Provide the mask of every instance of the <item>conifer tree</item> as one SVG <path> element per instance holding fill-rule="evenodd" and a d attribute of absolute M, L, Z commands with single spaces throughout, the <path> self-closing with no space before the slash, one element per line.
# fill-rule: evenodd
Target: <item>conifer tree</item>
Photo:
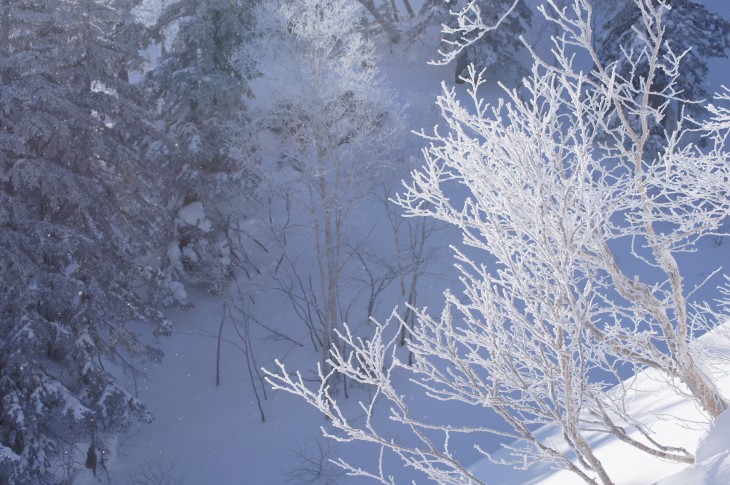
<path fill-rule="evenodd" d="M 66 478 L 58 470 L 71 474 L 79 447 L 102 449 L 105 433 L 126 428 L 136 419 L 147 421 L 152 418 L 141 402 L 114 378 L 110 368 L 119 365 L 130 372 L 140 360 L 158 360 L 162 354 L 131 329 L 130 322 L 150 322 L 155 336 L 169 332 L 169 324 L 160 313 L 147 305 L 140 289 L 148 275 L 135 261 L 158 243 L 159 210 L 154 196 L 155 160 L 162 146 L 142 91 L 128 81 L 130 71 L 138 68 L 138 50 L 145 36 L 131 14 L 135 0 L 92 0 L 64 1 L 9 0 L 0 4 L 0 279 L 0 427 L 0 475 L 9 483 L 39 483 Z"/>
<path fill-rule="evenodd" d="M 159 113 L 173 142 L 173 148 L 167 156 L 166 201 L 168 209 L 172 214 L 173 234 L 168 255 L 169 271 L 174 279 L 183 276 L 205 281 L 218 290 L 230 271 L 231 241 L 227 233 L 232 215 L 224 210 L 221 214 L 221 199 L 252 190 L 256 183 L 257 173 L 250 147 L 245 107 L 248 91 L 245 74 L 236 63 L 236 53 L 241 49 L 250 30 L 250 11 L 255 2 L 239 0 L 180 0 L 172 3 L 165 8 L 153 29 L 162 50 L 161 62 L 149 75 L 148 88 L 158 103 Z M 196 212 L 192 220 L 184 214 Z"/>

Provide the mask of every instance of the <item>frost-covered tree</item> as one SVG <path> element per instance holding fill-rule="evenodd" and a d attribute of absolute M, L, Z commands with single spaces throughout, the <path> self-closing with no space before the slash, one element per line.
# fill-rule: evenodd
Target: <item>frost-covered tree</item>
<path fill-rule="evenodd" d="M 62 480 L 78 465 L 78 455 L 103 448 L 105 433 L 127 428 L 133 420 L 151 418 L 141 402 L 118 382 L 112 369 L 118 365 L 130 372 L 138 360 L 159 360 L 161 353 L 133 330 L 134 322 L 148 322 L 156 336 L 169 332 L 169 326 L 160 313 L 148 306 L 141 291 L 148 275 L 134 260 L 159 243 L 159 212 L 154 198 L 158 131 L 144 102 L 143 92 L 128 82 L 128 72 L 137 68 L 139 46 L 144 40 L 142 29 L 132 19 L 133 0 L 36 1 L 11 0 L 0 3 L 0 281 L 0 429 L 0 475 L 2 483 L 43 483 Z"/>
<path fill-rule="evenodd" d="M 392 95 L 385 86 L 375 65 L 374 48 L 358 31 L 358 6 L 349 0 L 306 0 L 295 2 L 267 0 L 255 9 L 254 37 L 241 55 L 258 75 L 250 87 L 259 102 L 252 114 L 266 146 L 262 156 L 275 160 L 286 169 L 276 177 L 283 179 L 289 178 L 287 185 L 292 187 L 294 219 L 310 231 L 308 239 L 314 252 L 314 274 L 303 279 L 311 282 L 316 295 L 315 311 L 322 325 L 323 362 L 326 366 L 328 349 L 337 342 L 336 331 L 341 320 L 340 294 L 344 269 L 356 234 L 362 233 L 362 226 L 348 220 L 357 206 L 371 191 L 392 156 L 400 126 L 400 112 Z"/>
<path fill-rule="evenodd" d="M 454 248 L 464 292 L 446 292 L 446 307 L 439 317 L 419 309 L 410 348 L 415 357 L 411 368 L 398 355 L 389 325 L 379 325 L 371 340 L 356 339 L 345 329 L 341 336 L 354 352 L 332 351 L 331 369 L 374 388 L 375 400 L 362 404 L 366 420 L 350 419 L 329 389 L 327 368 L 320 369 L 321 385 L 311 390 L 300 376 L 288 374 L 283 366 L 268 376 L 274 387 L 299 395 L 329 418 L 327 435 L 342 441 L 366 441 L 391 452 L 438 483 L 483 483 L 463 465 L 453 443 L 458 435 L 469 436 L 475 444 L 502 436 L 518 440 L 505 446 L 517 467 L 543 461 L 572 471 L 589 483 L 612 483 L 586 437 L 589 432 L 606 432 L 649 453 L 689 463 L 694 459 L 680 445 L 671 447 L 656 442 L 640 423 L 627 414 L 619 389 L 606 394 L 607 384 L 599 380 L 626 365 L 634 369 L 652 367 L 691 394 L 710 417 L 718 415 L 728 407 L 690 345 L 694 331 L 713 317 L 708 306 L 691 300 L 695 289 L 686 288 L 676 256 L 694 251 L 699 240 L 718 231 L 730 212 L 730 154 L 726 146 L 730 127 L 729 93 L 721 94 L 704 121 L 679 120 L 677 130 L 667 135 L 659 160 L 647 159 L 645 145 L 652 135 L 651 120 L 663 117 L 668 106 L 652 104 L 652 96 L 682 99 L 676 88 L 682 69 L 681 60 L 664 41 L 665 0 L 635 0 L 642 13 L 640 43 L 625 52 L 626 61 L 641 67 L 624 78 L 616 64 L 604 65 L 593 48 L 591 6 L 587 0 L 574 0 L 565 8 L 550 0 L 541 11 L 564 32 L 553 39 L 555 62 L 544 62 L 534 53 L 534 68 L 519 90 L 505 90 L 505 98 L 492 105 L 479 98 L 480 74 L 471 69 L 468 98 L 461 101 L 454 90 L 446 89 L 438 101 L 446 126 L 429 135 L 424 167 L 414 172 L 398 202 L 412 216 L 432 217 L 460 228 L 463 247 Z M 460 426 L 457 422 L 436 422 L 417 413 L 398 389 L 396 376 L 408 373 L 437 407 L 442 402 L 493 410 L 501 419 L 491 425 Z M 392 484 L 381 459 L 374 473 L 340 462 L 349 472 Z M 542 424 L 558 428 L 564 440 L 542 439 L 534 430 Z M 376 410 L 387 408 L 390 423 L 372 418 Z M 671 77 L 659 87 L 653 81 L 659 70 Z M 588 56 L 594 67 L 578 64 L 576 52 Z M 696 145 L 697 135 L 707 140 L 707 146 Z M 619 254 L 632 260 L 630 266 L 620 262 Z"/>
<path fill-rule="evenodd" d="M 670 47 L 675 55 L 683 55 L 682 68 L 683 74 L 676 82 L 675 88 L 687 102 L 679 103 L 672 102 L 666 111 L 666 115 L 657 126 L 657 133 L 663 129 L 675 129 L 680 110 L 686 110 L 693 115 L 699 115 L 703 109 L 696 103 L 707 99 L 707 89 L 708 58 L 726 57 L 730 51 L 730 21 L 719 16 L 697 1 L 691 0 L 674 0 L 667 3 L 668 7 L 664 14 L 665 44 L 660 48 L 661 55 L 665 55 Z M 636 34 L 636 29 L 642 27 L 642 10 L 632 1 L 597 1 L 596 9 L 601 11 L 604 20 L 598 23 L 598 34 L 595 38 L 597 53 L 602 62 L 607 65 L 617 61 L 617 71 L 626 78 L 633 69 L 641 69 L 640 75 L 646 77 L 646 64 L 634 65 L 622 54 L 622 49 L 629 50 L 641 45 L 641 40 Z M 660 70 L 655 75 L 653 81 L 657 92 L 666 87 L 672 78 L 671 74 Z M 651 101 L 655 106 L 667 100 L 658 94 Z"/>
<path fill-rule="evenodd" d="M 254 2 L 222 0 L 178 0 L 166 6 L 153 28 L 162 52 L 157 66 L 149 73 L 147 86 L 173 143 L 165 158 L 165 202 L 173 220 L 173 236 L 167 252 L 167 270 L 172 278 L 185 277 L 208 282 L 218 291 L 230 272 L 236 249 L 231 247 L 232 240 L 229 234 L 233 215 L 228 200 L 252 191 L 257 175 L 252 153 L 245 108 L 248 91 L 245 75 L 236 64 L 235 55 L 242 46 L 250 29 L 250 13 Z"/>
<path fill-rule="evenodd" d="M 523 0 L 460 0 L 443 2 L 431 0 L 423 7 L 420 13 L 412 35 L 417 36 L 429 32 L 429 27 L 441 27 L 443 34 L 438 49 L 439 62 L 448 62 L 455 61 L 455 79 L 457 83 L 462 82 L 461 77 L 468 75 L 467 66 L 474 63 L 478 70 L 488 69 L 490 73 L 514 73 L 518 65 L 515 60 L 516 53 L 523 47 L 520 38 L 531 23 L 533 13 Z"/>

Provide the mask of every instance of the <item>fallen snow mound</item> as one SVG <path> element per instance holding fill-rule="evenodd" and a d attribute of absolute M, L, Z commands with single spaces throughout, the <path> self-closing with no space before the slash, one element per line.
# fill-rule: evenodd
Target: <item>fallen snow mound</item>
<path fill-rule="evenodd" d="M 730 484 L 730 411 L 726 411 L 714 420 L 707 435 L 701 440 L 696 453 L 696 464 L 677 474 L 659 481 L 657 485 L 715 485 Z"/>

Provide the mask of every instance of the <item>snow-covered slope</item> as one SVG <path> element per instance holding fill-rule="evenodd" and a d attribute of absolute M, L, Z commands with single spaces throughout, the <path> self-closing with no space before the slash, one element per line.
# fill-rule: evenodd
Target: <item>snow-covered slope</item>
<path fill-rule="evenodd" d="M 710 421 L 691 398 L 681 394 L 682 386 L 671 387 L 655 370 L 645 370 L 622 384 L 627 390 L 627 410 L 655 434 L 654 438 L 660 443 L 670 446 L 682 447 L 697 455 L 697 465 L 686 471 L 688 465 L 665 461 L 642 452 L 604 433 L 593 433 L 588 439 L 595 448 L 596 454 L 617 484 L 638 485 L 653 483 L 660 480 L 663 485 L 683 485 L 689 483 L 700 483 L 710 485 L 725 485 L 730 481 L 721 477 L 730 478 L 730 460 L 725 461 L 730 451 L 730 413 L 725 413 L 716 420 L 709 434 Z M 490 485 L 531 484 L 552 485 L 567 485 L 584 483 L 578 476 L 564 470 L 556 471 L 545 465 L 536 464 L 524 470 L 516 470 L 484 459 L 471 468 Z M 730 396 L 730 322 L 701 337 L 696 343 L 725 396 Z M 562 442 L 561 434 L 554 428 L 543 428 L 539 433 L 542 438 Z M 495 460 L 509 459 L 507 451 L 503 449 L 494 455 Z M 714 475 L 715 466 L 719 471 L 724 463 L 726 473 Z M 689 479 L 704 480 L 694 482 Z M 662 480 L 675 474 L 679 475 Z"/>
<path fill-rule="evenodd" d="M 120 441 L 117 451 L 117 461 L 111 473 L 113 483 L 143 483 L 141 473 L 146 467 L 149 475 L 160 466 L 169 468 L 164 474 L 172 483 L 195 484 L 268 484 L 285 483 L 285 474 L 297 465 L 297 458 L 289 456 L 300 446 L 306 446 L 322 422 L 322 418 L 282 393 L 272 395 L 265 403 L 267 422 L 262 422 L 252 393 L 244 356 L 237 346 L 240 342 L 231 328 L 227 328 L 224 336 L 227 340 L 223 347 L 221 385 L 215 386 L 216 336 L 223 304 L 201 292 L 190 291 L 190 295 L 196 306 L 187 310 L 173 310 L 169 315 L 176 323 L 175 337 L 161 342 L 166 357 L 162 364 L 148 369 L 148 380 L 139 393 L 156 417 L 153 423 L 140 425 Z"/>
<path fill-rule="evenodd" d="M 696 453 L 697 464 L 665 479 L 660 480 L 656 485 L 721 485 L 730 483 L 730 412 L 726 412 L 715 419 L 707 434 L 701 439 Z"/>
<path fill-rule="evenodd" d="M 243 354 L 233 345 L 233 332 L 226 335 L 231 341 L 223 347 L 223 372 L 221 386 L 215 386 L 215 333 L 221 304 L 202 293 L 190 292 L 198 306 L 187 310 L 174 310 L 170 315 L 177 323 L 176 337 L 162 342 L 167 357 L 161 365 L 148 369 L 148 381 L 139 391 L 157 417 L 151 425 L 144 424 L 120 440 L 114 461 L 110 465 L 111 483 L 139 483 L 142 472 L 167 477 L 171 483 L 262 484 L 305 483 L 369 483 L 344 476 L 334 465 L 322 462 L 320 479 L 307 475 L 320 465 L 319 460 L 344 454 L 350 458 L 363 452 L 363 448 L 331 446 L 317 438 L 323 419 L 297 400 L 283 393 L 272 393 L 264 404 L 268 422 L 261 422 L 245 371 Z M 663 461 L 636 450 L 606 435 L 591 436 L 598 455 L 618 484 L 641 485 L 660 481 L 660 485 L 682 485 L 691 484 L 724 485 L 730 482 L 730 413 L 725 413 L 710 426 L 709 420 L 689 398 L 679 395 L 652 371 L 646 371 L 624 383 L 630 390 L 630 409 L 653 431 L 660 442 L 685 447 L 698 455 L 695 467 Z M 484 461 L 474 464 L 473 470 L 490 485 L 536 484 L 566 485 L 583 483 L 576 475 L 537 464 L 524 471 Z M 730 323 L 701 338 L 699 342 L 714 374 L 726 395 L 730 395 L 730 328 Z M 78 477 L 77 484 L 92 483 L 90 475 Z M 560 439 L 549 427 L 541 434 Z M 501 450 L 495 457 L 507 457 Z"/>

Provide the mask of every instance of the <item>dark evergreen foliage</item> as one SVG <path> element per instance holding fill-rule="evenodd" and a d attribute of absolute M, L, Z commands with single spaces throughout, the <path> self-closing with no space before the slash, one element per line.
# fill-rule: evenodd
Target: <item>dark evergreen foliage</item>
<path fill-rule="evenodd" d="M 76 466 L 70 459 L 60 460 L 65 453 L 73 453 L 81 443 L 100 445 L 106 432 L 126 429 L 134 419 L 152 419 L 140 401 L 114 379 L 111 368 L 117 364 L 131 371 L 139 360 L 159 360 L 162 352 L 144 342 L 130 326 L 135 322 L 151 322 L 155 336 L 169 333 L 169 322 L 147 304 L 141 290 L 149 273 L 134 262 L 159 244 L 160 205 L 155 203 L 155 160 L 162 146 L 141 90 L 128 82 L 128 73 L 137 66 L 144 33 L 131 15 L 135 0 L 4 0 L 0 6 L 0 282 L 0 476 L 10 483 L 44 483 Z"/>
<path fill-rule="evenodd" d="M 236 63 L 236 55 L 250 33 L 250 12 L 254 2 L 247 0 L 180 0 L 169 5 L 163 12 L 154 29 L 163 52 L 159 65 L 148 77 L 148 88 L 158 103 L 159 114 L 175 146 L 166 157 L 166 203 L 174 219 L 168 271 L 172 278 L 185 277 L 208 283 L 213 290 L 218 290 L 230 271 L 232 241 L 229 233 L 233 211 L 226 207 L 225 197 L 253 189 L 258 177 L 247 129 L 245 106 L 248 90 L 244 74 Z M 201 206 L 206 219 L 198 224 L 188 224 L 183 218 L 175 217 L 180 209 L 194 207 L 192 203 Z"/>

